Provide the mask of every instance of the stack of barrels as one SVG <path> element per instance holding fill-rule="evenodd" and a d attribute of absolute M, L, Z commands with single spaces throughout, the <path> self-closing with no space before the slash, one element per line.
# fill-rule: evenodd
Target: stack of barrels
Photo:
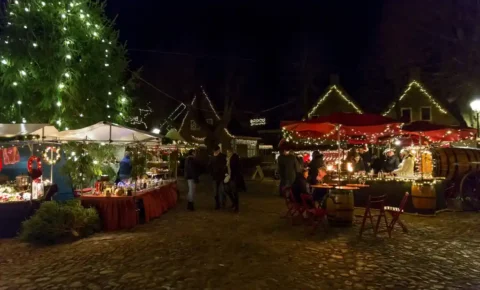
<path fill-rule="evenodd" d="M 435 165 L 433 173 L 433 177 L 443 177 L 448 181 L 453 183 L 458 187 L 454 190 L 458 190 L 463 177 L 472 172 L 480 172 L 480 150 L 471 148 L 439 148 L 432 151 L 432 158 Z M 434 186 L 421 183 L 412 184 L 412 202 L 416 209 L 434 210 L 436 207 L 437 194 Z"/>

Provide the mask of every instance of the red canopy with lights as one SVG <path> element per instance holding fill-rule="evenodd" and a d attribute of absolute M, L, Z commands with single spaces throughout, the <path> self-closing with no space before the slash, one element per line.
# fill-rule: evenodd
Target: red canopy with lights
<path fill-rule="evenodd" d="M 375 143 L 377 138 L 388 135 L 397 134 L 401 132 L 401 123 L 396 120 L 386 117 L 380 115 L 370 114 L 340 113 L 336 113 L 327 116 L 299 122 L 288 122 L 282 124 L 283 129 L 299 138 L 305 139 L 342 140 L 346 139 L 351 143 Z"/>
<path fill-rule="evenodd" d="M 439 125 L 424 121 L 417 121 L 403 126 L 401 134 L 395 137 L 397 139 L 403 144 L 419 144 L 421 139 L 421 144 L 427 144 L 445 142 L 455 142 L 469 140 L 475 140 L 477 132 L 477 130 L 472 128 L 463 128 L 456 126 Z"/>

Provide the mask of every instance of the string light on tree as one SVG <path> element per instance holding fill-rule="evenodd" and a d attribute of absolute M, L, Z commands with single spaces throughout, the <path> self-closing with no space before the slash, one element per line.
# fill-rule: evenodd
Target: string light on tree
<path fill-rule="evenodd" d="M 7 108 L 20 99 L 29 104 L 20 111 L 18 107 L 0 112 L 0 122 L 12 122 L 12 120 L 22 120 L 21 115 L 33 117 L 31 122 L 45 123 L 51 120 L 61 120 L 63 126 L 84 126 L 103 120 L 108 115 L 124 116 L 115 120 L 124 123 L 128 118 L 130 111 L 129 104 L 133 104 L 127 94 L 125 103 L 119 102 L 118 95 L 127 93 L 124 88 L 125 70 L 128 65 L 125 48 L 118 43 L 118 32 L 113 29 L 114 25 L 105 17 L 102 3 L 88 0 L 56 0 L 52 2 L 32 0 L 26 0 L 16 5 L 6 5 L 5 23 L 0 44 L 0 51 L 9 58 L 0 57 L 0 71 L 7 84 L 3 90 L 8 97 L 0 97 L 0 106 Z M 78 123 L 78 104 L 82 104 L 82 111 L 88 111 L 89 117 Z M 60 90 L 58 94 L 45 94 L 40 99 L 39 92 L 50 92 L 54 89 Z M 10 64 L 23 64 L 23 68 L 13 70 L 9 69 Z M 54 38 L 50 36 L 51 30 L 63 32 Z M 55 109 L 59 98 L 61 98 L 61 110 Z M 64 58 L 65 65 L 58 65 L 58 58 Z M 114 104 L 109 109 L 104 107 L 107 103 Z M 80 102 L 89 96 L 90 102 Z M 81 62 L 88 58 L 88 66 Z M 45 106 L 46 103 L 55 104 L 52 106 Z M 93 25 L 89 28 L 86 21 Z M 32 40 L 26 43 L 22 40 Z"/>

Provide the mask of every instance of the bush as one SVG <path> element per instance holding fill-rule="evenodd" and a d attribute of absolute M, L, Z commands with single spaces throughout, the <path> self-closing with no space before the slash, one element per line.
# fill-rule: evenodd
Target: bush
<path fill-rule="evenodd" d="M 31 243 L 44 244 L 51 244 L 63 241 L 81 238 L 92 234 L 100 229 L 100 220 L 97 211 L 93 208 L 86 208 L 82 207 L 79 201 L 70 201 L 61 203 L 54 201 L 49 201 L 43 203 L 34 215 L 28 220 L 23 222 L 20 237 L 23 240 Z"/>

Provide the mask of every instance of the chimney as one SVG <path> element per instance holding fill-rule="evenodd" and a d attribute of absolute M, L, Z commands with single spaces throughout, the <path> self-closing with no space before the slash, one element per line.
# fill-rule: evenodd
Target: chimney
<path fill-rule="evenodd" d="M 337 74 L 330 74 L 330 85 L 339 85 L 339 75 Z"/>
<path fill-rule="evenodd" d="M 420 79 L 421 71 L 419 67 L 411 67 L 409 71 L 409 80 L 410 82 L 416 80 L 416 81 L 420 81 Z"/>

